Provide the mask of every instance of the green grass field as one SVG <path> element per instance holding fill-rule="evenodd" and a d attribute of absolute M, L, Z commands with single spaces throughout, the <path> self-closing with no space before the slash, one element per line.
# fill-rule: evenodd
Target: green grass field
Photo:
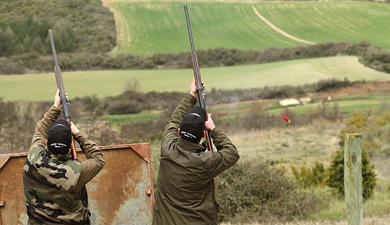
<path fill-rule="evenodd" d="M 112 124 L 118 124 L 129 123 L 129 122 L 133 123 L 142 122 L 150 120 L 156 119 L 162 116 L 162 113 L 158 111 L 154 111 L 152 112 L 144 112 L 135 114 L 117 115 L 108 115 L 103 117 L 102 119 L 111 123 Z"/>
<path fill-rule="evenodd" d="M 318 99 L 314 99 L 311 103 L 304 105 L 300 105 L 287 107 L 279 105 L 278 100 L 272 100 L 253 102 L 236 103 L 211 106 L 208 108 L 208 112 L 214 115 L 217 115 L 217 118 L 223 120 L 232 119 L 236 119 L 241 116 L 247 111 L 251 109 L 254 104 L 261 105 L 263 110 L 272 115 L 279 115 L 288 108 L 291 111 L 296 115 L 304 115 L 317 110 L 322 106 Z M 340 113 L 346 115 L 359 111 L 377 109 L 388 102 L 390 98 L 390 93 L 386 93 L 384 94 L 370 94 L 353 96 L 339 97 L 332 98 L 332 101 L 327 101 L 326 103 L 329 110 L 332 110 L 336 103 Z M 107 121 L 114 125 L 117 128 L 126 123 L 132 123 L 143 122 L 153 120 L 163 116 L 162 112 L 158 111 L 146 111 L 135 114 L 119 115 L 107 115 L 102 118 L 102 120 Z"/>
<path fill-rule="evenodd" d="M 243 49 L 241 50 L 255 49 L 259 50 L 270 47 L 284 47 L 301 45 L 301 43 L 286 37 L 278 33 L 260 19 L 254 12 L 252 5 L 263 16 L 277 27 L 294 36 L 311 42 L 320 43 L 332 41 L 337 42 L 345 41 L 350 42 L 366 41 L 389 50 L 390 46 L 388 39 L 390 35 L 390 4 L 367 2 L 262 2 L 212 2 L 192 2 L 188 4 L 195 45 L 196 49 L 204 49 L 221 47 Z M 115 2 L 108 4 L 116 15 L 118 35 L 118 45 L 112 53 L 114 54 L 125 53 L 140 55 L 148 55 L 157 53 L 178 52 L 186 52 L 190 51 L 184 12 L 182 2 Z"/>
<path fill-rule="evenodd" d="M 339 42 L 343 41 L 352 42 L 367 41 L 373 44 L 389 49 L 390 45 L 388 38 L 390 35 L 390 4 L 386 4 L 370 2 L 338 2 L 331 1 L 327 2 L 285 2 L 282 4 L 260 4 L 255 6 L 259 12 L 276 26 L 292 35 L 297 36 L 303 39 L 321 43 L 321 42 L 334 41 Z"/>
<path fill-rule="evenodd" d="M 201 69 L 202 78 L 206 86 L 206 91 L 211 88 L 222 89 L 241 89 L 277 86 L 284 85 L 299 85 L 315 83 L 321 80 L 336 78 L 342 79 L 346 78 L 352 81 L 357 80 L 390 80 L 389 74 L 379 72 L 368 68 L 359 63 L 356 57 L 350 56 L 338 56 L 336 57 L 306 59 L 263 64 L 228 67 L 208 68 Z M 65 87 L 69 94 L 70 98 L 87 96 L 88 95 L 96 95 L 100 97 L 117 95 L 121 93 L 125 90 L 126 83 L 131 82 L 134 78 L 139 82 L 141 92 L 148 92 L 152 91 L 161 92 L 170 92 L 174 91 L 183 92 L 187 92 L 193 75 L 192 69 L 185 69 L 183 70 L 122 70 L 69 72 L 63 71 L 63 76 Z M 52 100 L 56 86 L 54 74 L 46 73 L 47 74 L 25 75 L 18 75 L 0 76 L 0 97 L 7 101 L 22 100 L 36 101 L 45 100 Z"/>
<path fill-rule="evenodd" d="M 252 102 L 246 102 L 238 104 L 236 103 L 209 107 L 209 112 L 213 114 L 217 114 L 219 119 L 234 119 L 242 115 L 245 111 L 249 111 L 255 104 L 260 105 L 265 112 L 274 115 L 279 115 L 288 108 L 291 111 L 296 115 L 304 115 L 319 110 L 322 105 L 321 101 L 325 101 L 328 110 L 332 110 L 337 105 L 338 109 L 341 114 L 347 115 L 357 111 L 372 110 L 377 109 L 384 104 L 386 104 L 390 98 L 390 93 L 382 93 L 378 94 L 371 94 L 347 96 L 341 97 L 333 96 L 330 101 L 326 99 L 313 99 L 310 103 L 287 107 L 279 104 L 278 100 L 272 100 Z"/>
<path fill-rule="evenodd" d="M 330 108 L 333 108 L 336 102 L 339 108 L 340 112 L 344 114 L 349 114 L 356 111 L 372 109 L 377 108 L 388 101 L 390 98 L 390 93 L 382 93 L 378 94 L 370 94 L 347 96 L 341 97 L 333 96 L 332 101 L 324 100 L 328 104 Z M 295 114 L 302 115 L 308 113 L 306 112 L 314 111 L 320 107 L 321 103 L 319 102 L 313 102 L 315 103 L 310 103 L 306 105 L 302 105 L 290 107 L 290 108 Z M 273 114 L 279 114 L 286 108 L 281 106 L 277 106 L 279 107 L 272 108 L 269 112 Z"/>

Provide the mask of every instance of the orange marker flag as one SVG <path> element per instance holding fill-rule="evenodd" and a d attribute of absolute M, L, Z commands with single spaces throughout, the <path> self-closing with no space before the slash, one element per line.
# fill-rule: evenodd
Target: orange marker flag
<path fill-rule="evenodd" d="M 292 122 L 285 116 L 282 116 L 283 119 L 288 123 Z"/>

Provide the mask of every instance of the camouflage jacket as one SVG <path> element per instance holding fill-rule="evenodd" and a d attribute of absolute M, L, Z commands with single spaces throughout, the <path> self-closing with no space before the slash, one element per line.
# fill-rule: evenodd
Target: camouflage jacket
<path fill-rule="evenodd" d="M 210 133 L 217 151 L 206 151 L 205 146 L 189 142 L 183 139 L 179 136 L 177 131 L 184 116 L 195 104 L 196 100 L 192 95 L 188 95 L 185 99 L 183 99 L 173 113 L 170 121 L 166 127 L 161 148 L 161 158 L 155 195 L 155 201 L 153 225 L 195 225 L 218 224 L 218 219 L 217 215 L 218 205 L 215 200 L 214 177 L 221 173 L 235 164 L 239 158 L 236 148 L 220 128 L 216 128 Z"/>
<path fill-rule="evenodd" d="M 104 163 L 102 152 L 98 148 L 96 144 L 90 140 L 81 132 L 74 136 L 75 140 L 79 143 L 81 148 L 86 156 L 86 160 L 81 162 L 77 160 L 72 160 L 69 155 L 52 154 L 45 148 L 45 142 L 49 131 L 52 125 L 58 118 L 62 111 L 53 106 L 45 114 L 43 119 L 37 123 L 36 130 L 32 140 L 32 144 L 24 166 L 23 183 L 28 219 L 28 224 L 89 224 L 89 211 L 87 205 L 87 197 L 85 184 L 98 174 L 103 167 Z"/>

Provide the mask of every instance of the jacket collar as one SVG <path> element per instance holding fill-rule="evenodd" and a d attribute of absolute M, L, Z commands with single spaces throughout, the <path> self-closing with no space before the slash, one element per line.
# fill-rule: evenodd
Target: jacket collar
<path fill-rule="evenodd" d="M 68 154 L 54 154 L 50 152 L 47 148 L 45 148 L 46 154 L 50 157 L 56 160 L 63 161 L 70 159 L 70 155 Z"/>
<path fill-rule="evenodd" d="M 177 146 L 182 149 L 187 151 L 196 153 L 203 152 L 207 149 L 203 146 L 197 143 L 193 143 L 184 139 L 180 137 L 178 139 Z"/>

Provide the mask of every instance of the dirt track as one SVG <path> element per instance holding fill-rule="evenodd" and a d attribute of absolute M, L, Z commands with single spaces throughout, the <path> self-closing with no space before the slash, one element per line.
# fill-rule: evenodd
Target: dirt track
<path fill-rule="evenodd" d="M 302 39 L 301 39 L 290 34 L 284 31 L 273 24 L 260 14 L 254 6 L 252 6 L 252 8 L 254 12 L 257 16 L 259 18 L 265 23 L 272 29 L 283 36 L 292 40 L 306 44 L 308 44 L 312 45 L 316 44 L 316 43 Z"/>

